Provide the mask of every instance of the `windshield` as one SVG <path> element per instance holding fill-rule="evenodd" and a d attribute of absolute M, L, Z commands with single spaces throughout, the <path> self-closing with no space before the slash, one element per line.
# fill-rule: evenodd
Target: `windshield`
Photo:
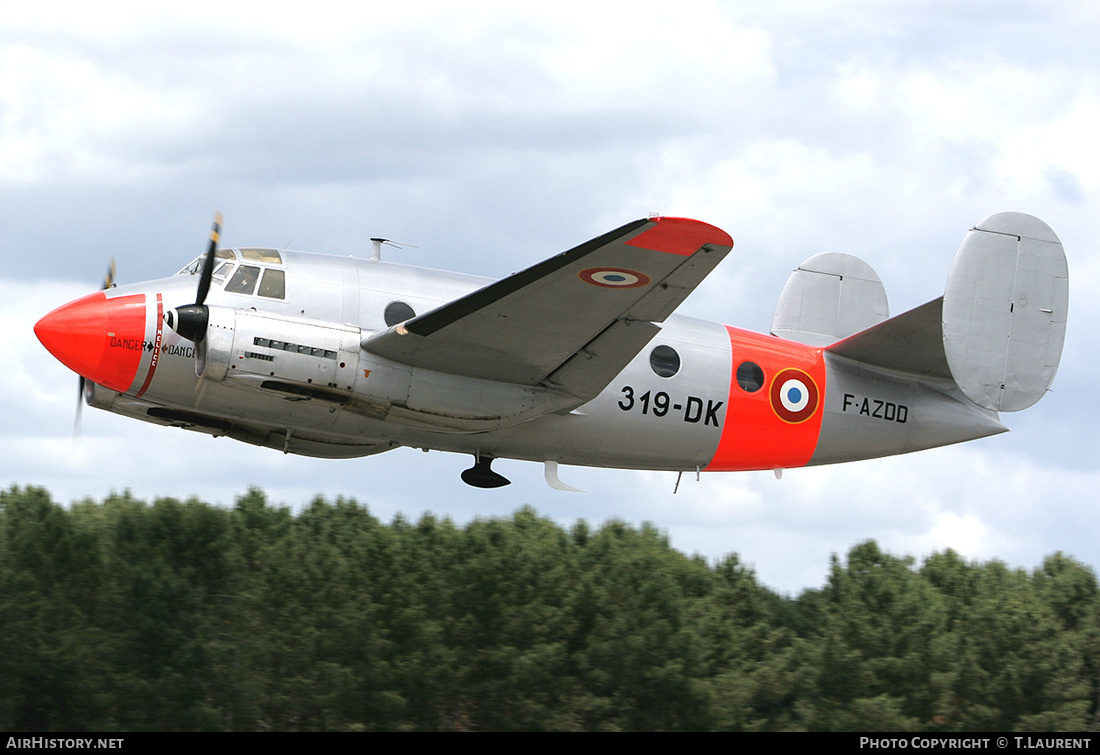
<path fill-rule="evenodd" d="M 177 275 L 194 275 L 201 272 L 203 261 L 206 255 L 204 254 L 196 258 L 185 267 L 178 272 Z M 215 259 L 232 260 L 236 259 L 232 249 L 220 249 L 215 252 Z"/>
<path fill-rule="evenodd" d="M 286 276 L 284 270 L 265 266 L 243 264 L 237 265 L 237 250 L 245 260 L 256 260 L 261 262 L 282 264 L 282 257 L 277 250 L 254 248 L 235 249 L 218 249 L 215 254 L 215 267 L 211 277 L 211 284 L 223 288 L 230 293 L 253 295 L 276 299 L 286 299 Z M 205 256 L 201 254 L 176 275 L 195 275 L 201 272 Z"/>

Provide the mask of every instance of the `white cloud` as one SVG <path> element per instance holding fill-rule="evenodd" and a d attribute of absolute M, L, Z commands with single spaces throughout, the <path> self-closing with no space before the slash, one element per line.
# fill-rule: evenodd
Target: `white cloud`
<path fill-rule="evenodd" d="M 0 170 L 7 184 L 54 183 L 68 181 L 122 184 L 145 181 L 157 175 L 145 161 L 134 157 L 152 143 L 183 139 L 199 120 L 199 102 L 185 95 L 169 97 L 132 79 L 107 71 L 94 60 L 16 43 L 0 50 Z"/>

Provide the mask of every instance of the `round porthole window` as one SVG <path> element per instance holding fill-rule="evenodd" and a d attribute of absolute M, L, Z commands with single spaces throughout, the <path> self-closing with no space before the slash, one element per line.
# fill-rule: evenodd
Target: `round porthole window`
<path fill-rule="evenodd" d="M 764 374 L 761 368 L 757 364 L 747 360 L 738 366 L 736 374 L 736 378 L 739 386 L 747 392 L 756 392 L 764 385 Z"/>
<path fill-rule="evenodd" d="M 384 312 L 384 318 L 386 325 L 390 327 L 415 317 L 415 312 L 410 305 L 402 301 L 394 301 L 387 305 Z"/>
<path fill-rule="evenodd" d="M 664 344 L 653 349 L 650 356 L 650 365 L 655 374 L 661 377 L 666 378 L 672 377 L 679 371 L 681 363 L 680 358 L 676 350 Z"/>

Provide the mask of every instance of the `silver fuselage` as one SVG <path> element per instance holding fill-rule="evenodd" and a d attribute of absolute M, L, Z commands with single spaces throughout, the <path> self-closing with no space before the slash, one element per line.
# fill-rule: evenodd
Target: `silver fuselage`
<path fill-rule="evenodd" d="M 653 340 L 594 398 L 576 406 L 553 391 L 444 374 L 391 361 L 359 348 L 372 334 L 387 330 L 386 311 L 400 301 L 417 316 L 489 284 L 489 279 L 374 260 L 280 251 L 286 281 L 282 299 L 226 291 L 224 279 L 210 291 L 211 331 L 203 379 L 196 375 L 196 346 L 163 325 L 163 313 L 194 300 L 194 274 L 109 289 L 108 298 L 144 295 L 148 313 L 136 373 L 128 391 L 89 386 L 89 404 L 138 419 L 220 435 L 293 453 L 332 458 L 361 456 L 406 446 L 479 455 L 592 466 L 664 470 L 776 469 L 896 454 L 1003 432 L 996 415 L 967 402 L 949 380 L 924 380 L 877 371 L 799 343 L 681 316 L 668 317 Z M 736 382 L 735 368 L 749 360 L 771 374 L 793 363 L 820 382 L 821 409 L 810 422 L 790 422 L 774 415 L 766 390 L 746 391 Z M 650 363 L 658 346 L 670 346 L 680 357 L 680 367 L 672 377 L 660 377 Z"/>

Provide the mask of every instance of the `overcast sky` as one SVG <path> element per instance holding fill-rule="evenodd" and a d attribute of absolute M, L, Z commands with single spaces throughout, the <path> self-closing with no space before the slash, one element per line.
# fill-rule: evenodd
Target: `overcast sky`
<path fill-rule="evenodd" d="M 43 485 L 61 502 L 128 489 L 140 498 L 193 496 L 228 506 L 251 485 L 262 485 L 274 502 L 299 507 L 316 495 L 354 497 L 384 520 L 431 511 L 464 522 L 476 516 L 507 516 L 524 503 L 557 520 L 653 522 L 679 550 L 716 559 L 735 551 L 773 589 L 793 594 L 823 583 L 830 555 L 871 537 L 891 552 L 922 557 L 945 548 L 1030 569 L 1055 550 L 1100 566 L 1100 469 L 1091 370 L 1097 367 L 1100 191 L 1100 5 L 1094 2 L 953 1 L 554 3 L 540 9 L 514 3 L 307 4 L 285 12 L 260 3 L 33 3 L 0 2 L 0 484 Z M 684 313 L 766 332 L 780 290 L 793 267 L 822 250 L 856 254 L 879 272 L 894 315 L 941 295 L 950 263 L 966 230 L 994 211 L 1013 210 L 1039 215 L 1060 235 L 1070 260 L 1071 308 L 1064 357 L 1051 394 L 1027 412 L 1002 416 L 1012 434 L 891 459 L 812 469 L 692 477 L 672 495 L 676 475 L 562 467 L 562 480 L 589 492 L 582 495 L 551 491 L 536 464 L 502 461 L 495 464 L 514 484 L 496 491 L 473 490 L 458 481 L 466 456 L 405 450 L 358 460 L 311 460 L 86 409 L 79 449 L 71 441 L 77 379 L 36 342 L 32 323 L 57 305 L 95 289 L 111 256 L 123 283 L 165 276 L 200 253 L 215 209 L 226 213 L 224 242 L 370 256 L 369 236 L 383 236 L 419 245 L 388 256 L 419 265 L 501 277 L 650 212 L 696 217 L 724 228 L 737 242 L 733 252 L 679 310 Z"/>

